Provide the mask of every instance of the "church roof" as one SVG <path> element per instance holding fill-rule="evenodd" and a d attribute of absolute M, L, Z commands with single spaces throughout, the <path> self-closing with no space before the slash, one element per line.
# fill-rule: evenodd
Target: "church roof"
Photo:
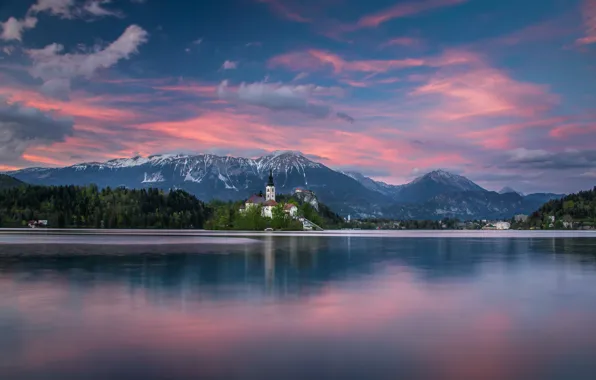
<path fill-rule="evenodd" d="M 248 203 L 257 204 L 261 204 L 265 202 L 265 198 L 262 197 L 257 195 L 253 195 L 245 202 Z"/>
<path fill-rule="evenodd" d="M 276 201 L 272 200 L 269 200 L 264 203 L 264 206 L 276 206 L 278 203 Z"/>

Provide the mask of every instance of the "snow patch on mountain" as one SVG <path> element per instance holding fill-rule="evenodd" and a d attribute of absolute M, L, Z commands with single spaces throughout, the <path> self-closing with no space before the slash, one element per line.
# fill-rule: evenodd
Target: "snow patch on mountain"
<path fill-rule="evenodd" d="M 148 175 L 146 171 L 144 174 L 144 179 L 141 183 L 156 183 L 165 182 L 164 176 L 161 172 L 157 172 L 149 174 Z"/>
<path fill-rule="evenodd" d="M 223 182 L 226 189 L 233 189 L 237 191 L 238 189 L 232 184 L 229 183 L 231 182 L 229 178 L 227 178 L 220 173 L 218 176 L 218 179 Z"/>

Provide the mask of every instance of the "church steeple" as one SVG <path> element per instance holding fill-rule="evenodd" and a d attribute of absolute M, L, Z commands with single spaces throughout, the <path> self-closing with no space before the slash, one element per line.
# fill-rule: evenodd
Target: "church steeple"
<path fill-rule="evenodd" d="M 266 188 L 266 200 L 268 201 L 270 200 L 275 201 L 276 194 L 275 190 L 275 186 L 274 184 L 272 170 L 270 169 L 269 177 L 268 182 Z"/>

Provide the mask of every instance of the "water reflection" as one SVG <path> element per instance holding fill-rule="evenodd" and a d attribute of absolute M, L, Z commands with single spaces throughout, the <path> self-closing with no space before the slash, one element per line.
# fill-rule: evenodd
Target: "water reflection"
<path fill-rule="evenodd" d="M 596 369 L 596 333 L 592 327 L 596 314 L 596 284 L 595 241 L 588 239 L 400 239 L 268 237 L 255 244 L 198 248 L 194 253 L 111 255 L 91 247 L 60 247 L 60 255 L 47 254 L 57 248 L 48 246 L 42 255 L 29 246 L 2 247 L 0 269 L 0 379 L 66 379 L 267 378 L 290 379 L 316 378 L 525 379 L 592 379 Z"/>

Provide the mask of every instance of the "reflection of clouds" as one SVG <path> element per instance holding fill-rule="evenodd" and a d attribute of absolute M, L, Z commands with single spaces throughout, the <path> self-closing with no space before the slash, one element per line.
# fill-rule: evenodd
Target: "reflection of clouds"
<path fill-rule="evenodd" d="M 271 370 L 281 376 L 305 364 L 324 366 L 341 359 L 342 365 L 334 369 L 337 375 L 346 375 L 375 360 L 381 360 L 387 375 L 400 375 L 400 367 L 392 365 L 391 354 L 428 365 L 415 369 L 424 375 L 450 379 L 513 379 L 547 365 L 562 353 L 574 350 L 596 350 L 596 335 L 586 331 L 596 311 L 571 313 L 552 309 L 545 311 L 544 317 L 528 321 L 512 307 L 507 308 L 497 300 L 488 306 L 481 300 L 485 295 L 481 289 L 466 285 L 428 284 L 403 267 L 389 266 L 370 277 L 357 278 L 343 283 L 328 283 L 319 292 L 308 297 L 282 299 L 275 303 L 224 299 L 163 298 L 157 301 L 149 288 L 131 290 L 126 284 L 98 281 L 77 288 L 57 278 L 34 282 L 21 282 L 18 277 L 0 276 L 0 291 L 10 296 L 0 299 L 0 310 L 18 310 L 21 327 L 17 332 L 20 343 L 6 367 L 10 371 L 41 371 L 56 370 L 55 363 L 60 362 L 62 373 L 102 369 L 94 367 L 104 360 L 119 366 L 134 367 L 135 360 L 142 360 L 145 367 L 181 376 L 212 374 L 224 377 L 252 370 L 255 375 L 269 374 Z M 274 358 L 283 358 L 284 365 L 276 368 Z M 357 349 L 362 344 L 370 344 L 371 350 Z M 287 358 L 293 351 L 294 359 Z"/>
<path fill-rule="evenodd" d="M 56 371 L 66 379 L 69 375 L 89 379 L 118 378 L 122 373 L 149 378 L 162 377 L 276 378 L 311 378 L 325 374 L 342 379 L 363 372 L 361 378 L 400 378 L 493 379 L 529 379 L 565 364 L 564 356 L 596 354 L 596 335 L 591 328 L 596 315 L 595 265 L 573 255 L 543 255 L 590 247 L 575 240 L 537 241 L 497 239 L 483 242 L 448 240 L 378 240 L 339 238 L 332 243 L 326 238 L 263 238 L 262 244 L 242 246 L 238 255 L 194 255 L 124 258 L 91 257 L 66 260 L 54 267 L 56 259 L 21 260 L 15 268 L 0 261 L 0 340 L 9 338 L 11 345 L 0 344 L 0 378 L 22 378 L 26 373 L 43 377 Z M 596 365 L 588 359 L 581 364 L 596 371 Z M 95 378 L 84 375 L 91 372 L 97 373 Z"/>

